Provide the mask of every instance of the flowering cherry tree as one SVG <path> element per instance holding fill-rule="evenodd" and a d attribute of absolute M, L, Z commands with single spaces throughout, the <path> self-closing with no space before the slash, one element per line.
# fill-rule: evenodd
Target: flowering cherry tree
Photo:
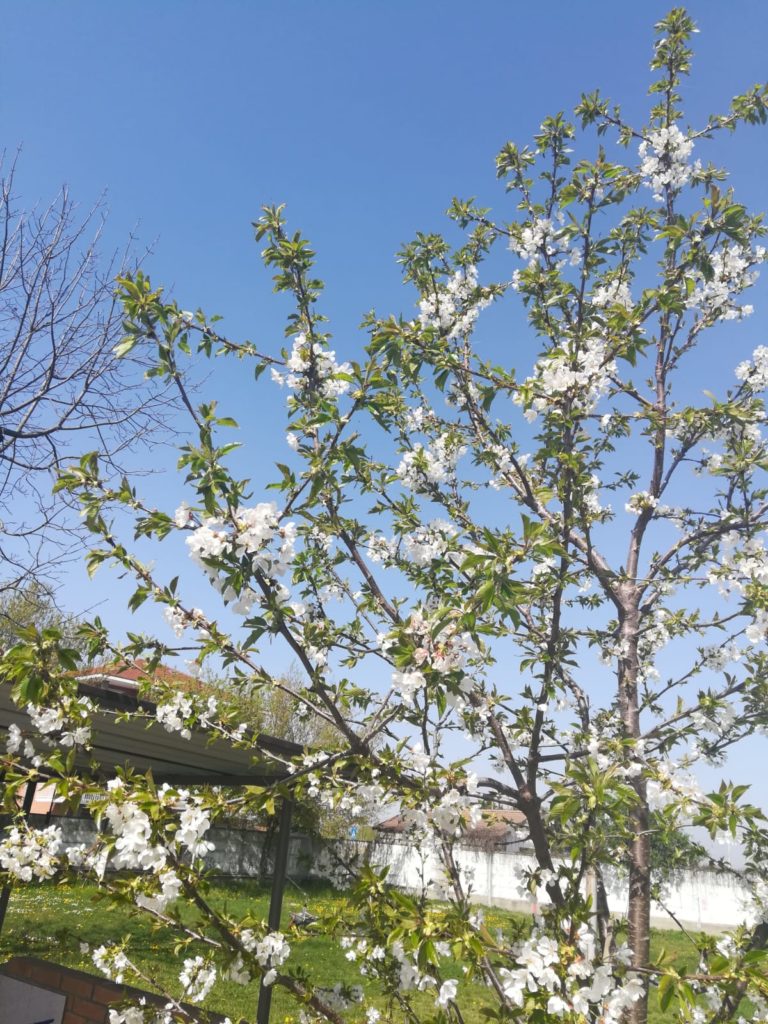
<path fill-rule="evenodd" d="M 338 743 L 287 763 L 290 780 L 262 793 L 189 792 L 127 775 L 113 780 L 94 806 L 102 827 L 94 847 L 64 850 L 56 827 L 37 832 L 17 823 L 0 845 L 0 865 L 13 881 L 84 873 L 178 933 L 190 948 L 179 980 L 187 1001 L 202 1002 L 219 975 L 288 989 L 308 1019 L 422 1019 L 426 992 L 429 1019 L 463 1024 L 466 986 L 481 984 L 487 1016 L 500 1020 L 644 1022 L 652 987 L 666 1010 L 700 1023 L 768 1016 L 768 827 L 741 784 L 700 787 L 698 765 L 719 765 L 734 744 L 766 727 L 768 571 L 765 411 L 768 347 L 733 357 L 732 376 L 700 390 L 713 334 L 738 347 L 751 307 L 742 300 L 764 258 L 762 221 L 738 203 L 722 169 L 705 161 L 708 140 L 746 123 L 766 122 L 768 88 L 756 86 L 703 125 L 688 126 L 680 106 L 680 83 L 689 71 L 693 22 L 678 8 L 657 25 L 649 120 L 634 127 L 599 93 L 581 97 L 572 122 L 561 114 L 545 119 L 531 146 L 505 145 L 496 162 L 510 198 L 500 220 L 473 201 L 454 200 L 449 213 L 460 243 L 421 234 L 400 253 L 405 281 L 416 290 L 416 315 L 364 320 L 367 342 L 343 361 L 331 347 L 309 243 L 287 229 L 282 208 L 265 208 L 254 227 L 277 290 L 293 297 L 285 351 L 269 353 L 226 337 L 202 311 L 184 312 L 141 274 L 120 281 L 127 328 L 122 352 L 147 339 L 157 345 L 157 374 L 177 384 L 193 422 L 196 439 L 181 449 L 187 499 L 177 510 L 150 508 L 129 482 L 110 487 L 92 454 L 62 475 L 97 539 L 89 564 L 115 563 L 137 580 L 131 606 L 155 601 L 198 664 L 223 665 L 235 687 L 280 687 L 261 659 L 265 644 L 279 642 L 304 675 L 288 694 L 297 712 L 333 726 Z M 233 807 L 264 807 L 288 792 L 365 819 L 373 809 L 396 801 L 422 846 L 436 852 L 442 871 L 426 881 L 436 901 L 394 890 L 383 871 L 360 869 L 344 921 L 320 921 L 359 966 L 365 989 L 322 983 L 292 963 L 292 948 L 303 939 L 211 907 L 202 873 L 209 826 Z M 88 709 L 67 674 L 75 660 L 52 630 L 7 653 L 2 668 L 37 730 L 10 734 L 6 762 L 7 806 L 21 783 L 53 766 L 69 799 L 95 786 L 69 772 L 75 746 L 89 747 Z M 661 899 L 661 863 L 712 858 L 706 835 L 728 835 L 743 846 L 742 879 L 753 896 L 742 927 L 725 940 L 699 939 L 698 968 L 686 974 L 650 957 L 650 901 Z M 256 369 L 257 387 L 281 387 L 287 399 L 288 449 L 269 485 L 236 477 L 232 420 L 186 396 L 177 361 L 193 354 L 230 357 Z M 536 859 L 526 883 L 542 912 L 520 935 L 490 933 L 473 902 L 472 879 L 459 869 L 453 847 L 486 806 L 521 810 Z M 268 758 L 238 721 L 236 704 L 168 691 L 156 714 L 168 730 L 205 729 Z M 136 536 L 184 549 L 212 586 L 208 607 L 191 607 L 178 580 L 166 581 L 133 553 L 125 516 Z M 95 966 L 116 977 L 141 977 L 126 945 L 99 948 Z M 604 893 L 607 868 L 627 875 L 626 925 L 612 922 Z M 168 659 L 174 645 L 134 637 L 119 656 Z M 510 339 L 495 310 L 522 301 L 530 329 Z M 93 654 L 116 650 L 98 623 L 88 633 Z M 133 1009 L 115 1020 L 149 1020 L 149 1010 Z M 190 1012 L 170 998 L 166 1014 L 183 1019 Z"/>

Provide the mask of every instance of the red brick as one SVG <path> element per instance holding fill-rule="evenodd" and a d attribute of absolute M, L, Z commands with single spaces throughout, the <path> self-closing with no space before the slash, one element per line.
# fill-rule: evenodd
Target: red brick
<path fill-rule="evenodd" d="M 95 1002 L 108 1005 L 119 1000 L 123 997 L 123 990 L 121 986 L 113 985 L 109 985 L 102 983 L 96 983 L 94 987 L 91 999 Z"/>
<path fill-rule="evenodd" d="M 31 974 L 33 969 L 31 964 L 23 960 L 17 960 L 13 959 L 4 965 L 2 973 L 12 977 L 27 977 Z"/>
<path fill-rule="evenodd" d="M 67 1010 L 64 1015 L 62 1024 L 89 1024 L 87 1019 L 69 1010 Z"/>
<path fill-rule="evenodd" d="M 89 980 L 81 975 L 67 973 L 63 971 L 60 986 L 62 992 L 68 993 L 90 999 L 92 995 L 93 985 L 93 981 Z"/>
<path fill-rule="evenodd" d="M 37 964 L 31 965 L 32 968 L 28 976 L 42 986 L 57 989 L 60 987 L 61 977 L 61 972 L 59 968 L 53 965 L 45 965 Z"/>
<path fill-rule="evenodd" d="M 36 964 L 28 960 L 24 959 L 19 961 L 18 964 L 17 969 L 20 975 L 25 976 L 32 976 L 35 971 Z"/>
<path fill-rule="evenodd" d="M 86 999 L 75 997 L 69 1006 L 74 1012 L 83 1016 L 95 1022 L 105 1021 L 107 1017 L 106 1007 L 102 1004 L 96 1003 Z"/>

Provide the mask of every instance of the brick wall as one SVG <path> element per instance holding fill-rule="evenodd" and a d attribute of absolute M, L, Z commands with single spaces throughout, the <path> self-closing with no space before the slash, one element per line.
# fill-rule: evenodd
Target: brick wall
<path fill-rule="evenodd" d="M 109 1005 L 126 1000 L 137 1001 L 141 998 L 146 999 L 147 1003 L 162 1006 L 166 1002 L 156 995 L 128 986 L 115 984 L 103 978 L 34 957 L 15 957 L 0 966 L 0 974 L 64 994 L 66 1001 L 62 1024 L 107 1024 Z M 210 1017 L 213 1022 L 223 1022 L 223 1017 L 211 1013 Z M 194 1017 L 195 1007 L 189 1007 Z"/>

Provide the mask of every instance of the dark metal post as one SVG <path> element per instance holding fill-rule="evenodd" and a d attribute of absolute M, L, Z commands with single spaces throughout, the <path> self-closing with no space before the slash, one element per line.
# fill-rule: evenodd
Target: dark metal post
<path fill-rule="evenodd" d="M 283 798 L 281 808 L 277 847 L 275 858 L 268 921 L 270 931 L 278 931 L 280 927 L 283 897 L 285 886 L 290 839 L 293 802 L 287 798 Z M 266 986 L 262 983 L 260 987 L 257 1014 L 257 1024 L 268 1024 L 269 1020 L 273 986 Z"/>
<path fill-rule="evenodd" d="M 26 820 L 29 818 L 37 785 L 37 781 L 27 782 L 22 805 L 22 812 Z M 0 932 L 3 927 L 10 895 L 11 891 L 11 885 L 6 885 L 0 893 Z"/>

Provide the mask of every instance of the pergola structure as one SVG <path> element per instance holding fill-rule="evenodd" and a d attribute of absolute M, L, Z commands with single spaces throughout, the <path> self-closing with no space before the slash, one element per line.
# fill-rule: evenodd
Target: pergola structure
<path fill-rule="evenodd" d="M 90 749 L 77 751 L 74 771 L 90 781 L 105 783 L 115 777 L 117 769 L 131 769 L 140 774 L 151 773 L 156 784 L 195 786 L 269 786 L 289 777 L 289 773 L 269 761 L 256 759 L 248 749 L 233 746 L 221 738 L 212 738 L 205 732 L 196 729 L 188 740 L 176 732 L 167 732 L 157 720 L 155 703 L 143 700 L 124 688 L 120 692 L 80 681 L 79 693 L 93 702 Z M 293 802 L 282 800 L 268 919 L 270 931 L 279 930 L 287 867 Z M 12 723 L 29 733 L 35 731 L 29 716 L 13 702 L 9 686 L 0 684 L 0 742 L 2 746 Z M 302 747 L 289 741 L 263 734 L 253 734 L 253 745 L 278 757 L 290 758 L 302 753 Z M 257 1024 L 268 1024 L 273 988 L 261 984 L 257 1015 Z M 23 800 L 22 812 L 29 817 L 35 785 L 28 785 Z M 7 886 L 0 895 L 0 930 L 4 922 L 10 891 Z M 137 717 L 124 718 L 127 712 Z"/>

